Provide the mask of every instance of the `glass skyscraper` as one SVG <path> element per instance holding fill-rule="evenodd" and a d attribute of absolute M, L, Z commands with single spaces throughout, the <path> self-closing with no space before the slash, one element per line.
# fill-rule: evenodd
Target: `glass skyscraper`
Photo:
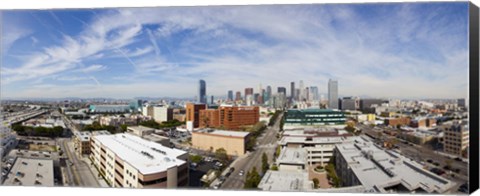
<path fill-rule="evenodd" d="M 328 87 L 328 103 L 329 109 L 338 109 L 339 104 L 338 103 L 338 81 L 330 79 L 329 78 Z"/>
<path fill-rule="evenodd" d="M 199 80 L 198 94 L 197 101 L 198 103 L 202 103 L 206 104 L 207 103 L 206 90 L 206 82 L 203 80 Z"/>

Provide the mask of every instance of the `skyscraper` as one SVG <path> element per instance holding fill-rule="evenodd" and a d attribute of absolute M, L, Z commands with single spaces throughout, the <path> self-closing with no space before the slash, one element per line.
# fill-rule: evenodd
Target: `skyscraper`
<path fill-rule="evenodd" d="M 278 87 L 277 92 L 278 94 L 283 93 L 284 96 L 286 96 L 286 88 L 284 87 Z"/>
<path fill-rule="evenodd" d="M 292 82 L 291 83 L 290 90 L 291 88 L 290 93 L 290 99 L 292 102 L 295 98 L 295 84 L 296 83 Z"/>
<path fill-rule="evenodd" d="M 239 101 L 242 100 L 241 93 L 242 92 L 238 91 L 236 93 L 235 101 Z"/>
<path fill-rule="evenodd" d="M 266 91 L 266 95 L 267 95 L 265 99 L 263 100 L 266 101 L 270 101 L 272 97 L 272 90 L 271 86 L 267 86 Z"/>
<path fill-rule="evenodd" d="M 233 91 L 231 90 L 229 90 L 227 94 L 228 94 L 227 97 L 227 101 L 233 101 Z"/>
<path fill-rule="evenodd" d="M 330 79 L 329 78 L 328 87 L 328 105 L 330 109 L 338 109 L 339 104 L 338 103 L 338 81 Z"/>
<path fill-rule="evenodd" d="M 319 99 L 318 87 L 316 86 L 311 86 L 310 89 L 310 100 L 316 101 L 320 100 Z"/>
<path fill-rule="evenodd" d="M 202 103 L 206 104 L 207 103 L 206 90 L 206 82 L 203 80 L 199 80 L 198 93 L 197 101 L 198 103 Z"/>
<path fill-rule="evenodd" d="M 253 96 L 253 88 L 245 88 L 245 96 L 244 94 L 246 100 L 246 97 L 250 95 Z"/>
<path fill-rule="evenodd" d="M 303 91 L 305 91 L 304 87 L 303 80 L 300 80 L 299 85 L 299 91 L 300 89 L 299 93 L 298 98 L 299 96 L 299 101 L 304 101 L 305 97 L 305 92 Z"/>

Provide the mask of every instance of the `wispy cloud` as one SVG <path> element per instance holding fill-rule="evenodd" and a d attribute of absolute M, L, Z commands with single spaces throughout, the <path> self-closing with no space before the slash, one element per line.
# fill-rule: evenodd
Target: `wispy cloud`
<path fill-rule="evenodd" d="M 38 50 L 17 66 L 9 62 L 1 71 L 8 85 L 21 84 L 32 79 L 61 73 L 66 75 L 73 70 L 86 70 L 92 72 L 108 69 L 102 76 L 106 81 L 113 80 L 117 83 L 122 81 L 114 78 L 127 78 L 122 85 L 131 84 L 128 96 L 194 96 L 196 81 L 200 78 L 207 80 L 208 94 L 224 95 L 227 90 L 241 90 L 247 87 L 255 87 L 259 84 L 278 86 L 287 86 L 290 81 L 304 80 L 307 86 L 319 86 L 320 92 L 325 92 L 328 78 L 337 78 L 340 83 L 339 93 L 345 95 L 391 96 L 400 97 L 427 97 L 450 98 L 466 96 L 467 89 L 458 86 L 464 86 L 468 72 L 467 21 L 465 3 L 439 4 L 310 5 L 199 7 L 141 8 L 94 11 L 89 14 L 91 20 L 85 19 L 80 15 L 71 17 L 83 24 L 82 32 L 63 35 L 60 45 L 56 43 Z M 116 83 L 102 82 L 102 88 L 113 90 L 91 91 L 84 96 L 96 93 L 100 96 L 122 96 Z M 152 92 L 149 88 L 159 89 L 156 95 Z M 22 94 L 11 89 L 10 94 Z M 96 86 L 101 83 L 94 77 Z M 60 89 L 73 87 L 55 86 Z M 38 92 L 32 88 L 29 93 Z M 74 94 L 78 92 L 62 91 Z M 160 92 L 170 92 L 165 95 Z"/>

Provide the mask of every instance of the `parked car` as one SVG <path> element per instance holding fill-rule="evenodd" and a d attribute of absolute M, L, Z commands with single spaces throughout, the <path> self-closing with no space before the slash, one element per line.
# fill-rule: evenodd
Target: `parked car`
<path fill-rule="evenodd" d="M 239 176 L 243 176 L 244 174 L 244 170 L 240 170 L 239 175 Z"/>

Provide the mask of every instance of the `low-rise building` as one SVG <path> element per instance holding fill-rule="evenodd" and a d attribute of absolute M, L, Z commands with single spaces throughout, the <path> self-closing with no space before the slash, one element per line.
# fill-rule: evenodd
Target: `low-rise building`
<path fill-rule="evenodd" d="M 91 153 L 90 148 L 90 142 L 91 132 L 87 131 L 83 131 L 81 132 L 75 132 L 74 135 L 75 135 L 74 140 L 74 147 L 76 152 L 81 155 L 88 154 L 90 154 Z"/>
<path fill-rule="evenodd" d="M 307 160 L 308 154 L 306 149 L 302 148 L 283 148 L 280 153 L 276 160 L 276 163 L 280 171 L 302 171 L 307 169 Z"/>
<path fill-rule="evenodd" d="M 246 149 L 246 145 L 248 141 L 249 137 L 249 132 L 231 131 L 220 130 L 206 129 L 196 131 L 192 132 L 192 147 L 195 148 L 208 151 L 210 150 L 214 152 L 220 148 L 224 148 L 227 152 L 228 155 L 240 156 L 245 154 Z"/>
<path fill-rule="evenodd" d="M 210 109 L 200 110 L 199 117 L 200 122 L 199 126 L 202 128 L 209 127 L 215 127 L 225 129 L 234 130 L 242 128 L 243 126 L 247 126 L 254 125 L 259 122 L 259 106 L 242 106 L 226 105 L 222 105 L 216 109 Z"/>
<path fill-rule="evenodd" d="M 180 150 L 166 147 L 154 142 L 148 141 L 132 134 L 116 134 L 114 135 L 101 135 L 92 137 L 92 150 L 91 157 L 95 166 L 107 182 L 113 187 L 153 188 L 171 188 L 187 186 L 189 178 L 188 159 L 188 153 Z"/>
<path fill-rule="evenodd" d="M 301 192 L 313 190 L 313 181 L 309 180 L 307 171 L 276 171 L 268 170 L 257 187 L 265 191 L 286 191 L 290 192 L 294 191 Z"/>
<path fill-rule="evenodd" d="M 406 117 L 396 117 L 398 118 L 393 117 L 391 118 L 385 118 L 384 123 L 385 125 L 393 127 L 409 125 L 411 120 L 410 118 Z"/>
<path fill-rule="evenodd" d="M 333 156 L 333 150 L 336 144 L 338 144 L 348 140 L 352 135 L 345 131 L 339 131 L 332 129 L 315 129 L 311 130 L 307 130 L 285 131 L 282 137 L 278 143 L 283 148 L 299 148 L 307 150 L 307 163 L 310 165 L 322 165 L 327 163 Z"/>
<path fill-rule="evenodd" d="M 344 113 L 340 111 L 324 109 L 289 109 L 284 116 L 284 130 L 289 129 L 301 128 L 310 127 L 316 127 L 328 125 L 339 126 L 345 126 L 346 119 Z"/>
<path fill-rule="evenodd" d="M 55 185 L 54 178 L 54 167 L 53 160 L 21 158 L 17 158 L 9 174 L 6 178 L 3 185 L 10 186 L 46 186 L 51 187 Z"/>
<path fill-rule="evenodd" d="M 143 137 L 147 135 L 151 134 L 155 132 L 155 129 L 143 126 L 131 126 L 127 127 L 127 132 L 138 136 Z"/>
<path fill-rule="evenodd" d="M 355 186 L 362 185 L 366 192 L 389 193 L 437 193 L 441 194 L 448 193 L 456 185 L 453 182 L 424 169 L 422 165 L 407 158 L 391 150 L 387 150 L 380 147 L 366 137 L 357 137 L 351 141 L 337 144 L 334 151 L 335 157 L 335 164 L 336 172 L 341 181 L 341 186 Z"/>

